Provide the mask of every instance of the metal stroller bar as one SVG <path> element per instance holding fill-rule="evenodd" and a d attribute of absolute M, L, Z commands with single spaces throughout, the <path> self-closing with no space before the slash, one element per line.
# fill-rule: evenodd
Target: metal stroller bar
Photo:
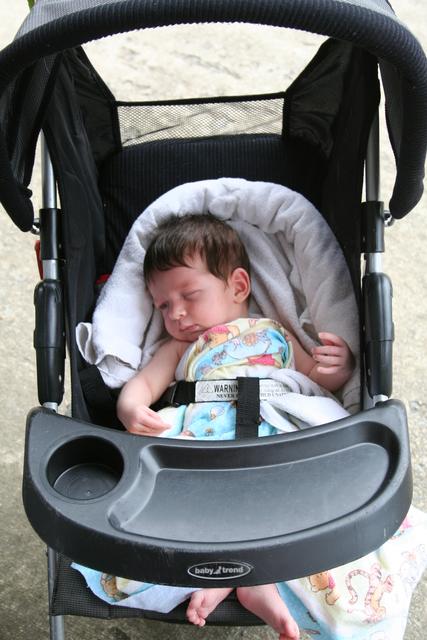
<path fill-rule="evenodd" d="M 47 557 L 48 579 L 48 587 L 49 603 L 52 602 L 55 580 L 57 573 L 57 565 L 58 565 L 56 552 L 52 548 L 47 548 Z M 64 640 L 65 638 L 64 616 L 54 616 L 50 614 L 49 616 L 50 632 L 50 640 Z"/>
<path fill-rule="evenodd" d="M 366 202 L 372 201 L 376 202 L 379 198 L 380 188 L 379 146 L 379 118 L 377 113 L 372 124 L 367 146 L 367 151 L 365 165 L 365 184 Z M 382 271 L 382 259 L 380 254 L 376 253 L 365 254 L 365 263 L 364 276 L 369 273 Z M 376 405 L 376 400 L 370 396 L 366 384 L 364 386 L 363 406 L 367 408 L 371 408 Z"/>
<path fill-rule="evenodd" d="M 380 164 L 379 157 L 380 145 L 379 116 L 377 112 L 372 124 L 368 141 L 365 164 L 365 182 L 366 200 L 364 212 L 365 216 L 365 236 L 364 240 L 365 256 L 365 266 L 363 278 L 363 291 L 365 314 L 364 330 L 366 343 L 368 348 L 364 358 L 367 362 L 365 367 L 368 377 L 367 382 L 364 386 L 364 408 L 370 408 L 380 402 L 387 400 L 391 394 L 391 383 L 393 330 L 391 300 L 392 295 L 391 282 L 382 270 L 382 253 L 384 249 L 384 239 L 385 215 L 383 203 L 380 199 Z M 376 320 L 378 310 L 380 321 Z"/>
<path fill-rule="evenodd" d="M 53 167 L 45 139 L 43 133 L 41 135 L 41 161 L 42 183 L 42 198 L 43 210 L 53 209 L 57 209 L 57 203 L 56 184 Z M 58 262 L 54 259 L 43 259 L 43 273 L 45 278 L 59 279 L 59 273 Z"/>
<path fill-rule="evenodd" d="M 39 402 L 44 407 L 56 411 L 62 400 L 64 387 L 65 336 L 64 321 L 63 295 L 60 278 L 60 214 L 56 204 L 56 187 L 52 164 L 45 144 L 42 141 L 42 160 L 43 206 L 40 212 L 40 253 L 43 269 L 43 279 L 35 288 L 34 301 L 36 312 L 36 324 L 34 336 L 34 344 L 37 355 L 37 373 Z"/>
<path fill-rule="evenodd" d="M 44 136 L 41 133 L 41 162 L 42 184 L 42 202 L 43 208 L 40 214 L 41 218 L 48 210 L 57 210 L 57 198 L 55 177 L 52 163 Z M 57 555 L 55 551 L 48 547 L 47 550 L 47 563 L 49 603 L 52 601 L 55 579 L 57 572 Z M 50 633 L 50 640 L 64 640 L 65 636 L 64 623 L 64 617 L 49 615 Z M 60 279 L 58 259 L 47 258 L 42 260 L 43 268 L 43 278 L 56 280 Z M 53 411 L 57 412 L 58 408 L 58 402 L 43 402 L 44 407 Z"/>
<path fill-rule="evenodd" d="M 368 141 L 365 167 L 366 181 L 366 197 L 367 201 L 374 201 L 378 200 L 380 191 L 380 174 L 379 151 L 379 143 L 380 139 L 379 134 L 379 118 L 378 111 L 373 120 Z"/>

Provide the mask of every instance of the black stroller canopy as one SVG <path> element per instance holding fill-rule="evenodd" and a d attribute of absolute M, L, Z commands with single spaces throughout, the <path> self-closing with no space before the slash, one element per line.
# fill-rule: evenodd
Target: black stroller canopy
<path fill-rule="evenodd" d="M 385 94 L 385 106 L 390 138 L 396 160 L 396 179 L 389 207 L 393 218 L 402 218 L 416 205 L 422 195 L 427 136 L 427 61 L 419 42 L 397 18 L 387 0 L 289 0 L 285 3 L 278 0 L 248 1 L 228 0 L 181 0 L 38 0 L 13 42 L 0 53 L 0 199 L 14 222 L 24 231 L 31 229 L 34 216 L 28 186 L 31 176 L 37 135 L 41 128 L 61 57 L 58 53 L 95 39 L 125 31 L 178 24 L 242 22 L 292 28 L 311 32 L 348 42 L 366 50 L 377 58 L 381 71 Z"/>

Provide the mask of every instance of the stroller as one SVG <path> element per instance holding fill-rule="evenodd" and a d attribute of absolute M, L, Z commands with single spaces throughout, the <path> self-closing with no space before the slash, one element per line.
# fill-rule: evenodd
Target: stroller
<path fill-rule="evenodd" d="M 44 278 L 36 290 L 36 332 L 39 407 L 28 416 L 24 478 L 24 503 L 30 523 L 49 547 L 52 638 L 63 638 L 62 616 L 69 614 L 113 617 L 138 615 L 172 622 L 185 620 L 183 606 L 168 614 L 114 609 L 90 597 L 69 565 L 69 558 L 117 574 L 172 585 L 200 586 L 205 567 L 227 563 L 237 571 L 227 582 L 232 586 L 266 583 L 315 573 L 370 552 L 394 533 L 409 508 L 412 492 L 407 423 L 403 405 L 391 400 L 392 348 L 391 285 L 380 266 L 385 222 L 404 217 L 421 198 L 427 135 L 427 64 L 419 45 L 382 0 L 360 2 L 309 2 L 191 3 L 83 0 L 74 11 L 73 3 L 39 0 L 13 43 L 0 54 L 1 83 L 0 196 L 3 205 L 20 230 L 29 231 L 35 223 L 28 188 L 38 133 L 42 128 L 49 152 L 45 152 L 44 202 L 38 222 Z M 155 442 L 165 485 L 153 494 L 151 535 L 115 527 L 104 517 L 129 491 L 139 472 L 138 461 L 153 448 L 153 439 L 132 437 L 116 429 L 115 394 L 105 386 L 97 368 L 84 362 L 76 346 L 75 327 L 92 316 L 100 277 L 112 270 L 127 233 L 138 214 L 163 193 L 182 183 L 225 176 L 283 184 L 306 196 L 322 212 L 341 245 L 349 267 L 360 310 L 364 394 L 361 411 L 341 421 L 260 443 L 254 438 L 230 443 Z M 125 104 L 116 101 L 79 46 L 92 39 L 132 29 L 184 23 L 239 21 L 302 29 L 329 36 L 311 63 L 283 94 Z M 224 522 L 235 523 L 237 505 L 245 503 L 242 486 L 256 486 L 267 473 L 278 487 L 287 484 L 291 473 L 310 462 L 312 476 L 324 478 L 326 495 L 344 468 L 368 479 L 353 500 L 323 504 L 316 521 L 287 524 L 272 538 L 267 523 L 257 521 L 256 504 L 245 519 L 258 525 L 237 539 L 235 529 L 225 541 Z M 166 517 L 170 528 L 181 520 L 182 503 L 165 513 L 161 501 L 190 470 L 200 485 L 212 486 L 219 471 L 232 468 L 235 474 L 222 522 L 208 520 L 214 542 L 207 544 L 184 531 L 165 540 L 159 536 Z M 397 175 L 389 213 L 385 213 L 378 192 L 377 112 L 379 101 L 378 65 L 381 70 L 390 138 L 396 155 Z M 260 621 L 228 599 L 209 619 L 219 624 L 256 624 Z M 66 344 L 71 362 L 72 418 L 56 413 L 62 399 Z M 213 131 L 191 129 L 191 122 L 200 110 L 221 124 Z M 312 488 L 308 479 L 282 509 L 293 514 Z M 266 109 L 276 110 L 280 115 L 280 131 L 258 121 Z M 236 106 L 243 107 L 234 131 L 221 132 L 223 120 L 232 120 Z M 153 114 L 160 113 L 180 125 L 160 127 Z M 321 470 L 333 461 L 336 476 L 327 480 Z M 350 495 L 354 475 L 347 473 L 343 495 Z M 365 163 L 367 202 L 360 205 Z M 361 286 L 360 255 L 367 258 Z M 345 547 L 335 544 L 339 538 L 353 541 Z M 55 180 L 60 194 L 61 210 L 57 207 Z M 209 586 L 223 586 L 222 577 Z"/>

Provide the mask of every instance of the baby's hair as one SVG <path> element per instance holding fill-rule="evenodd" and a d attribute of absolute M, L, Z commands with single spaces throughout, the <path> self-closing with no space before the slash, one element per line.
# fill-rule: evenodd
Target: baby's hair
<path fill-rule="evenodd" d="M 210 273 L 226 282 L 236 268 L 242 267 L 250 274 L 250 264 L 246 250 L 237 232 L 230 226 L 210 213 L 205 214 L 186 214 L 182 216 L 172 215 L 159 224 L 151 239 L 144 261 L 144 279 L 148 284 L 156 271 L 165 271 L 178 266 L 187 266 L 190 259 L 200 255 Z"/>

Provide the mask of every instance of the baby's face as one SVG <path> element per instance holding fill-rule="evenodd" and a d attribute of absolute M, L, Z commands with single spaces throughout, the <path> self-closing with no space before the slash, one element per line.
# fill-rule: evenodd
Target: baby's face
<path fill-rule="evenodd" d="M 154 274 L 148 288 L 153 300 L 155 307 L 161 311 L 166 329 L 170 336 L 180 341 L 193 342 L 207 329 L 213 326 L 232 321 L 242 314 L 243 308 L 237 297 L 231 279 L 226 283 L 209 272 L 204 262 L 198 255 L 188 261 L 188 266 L 178 266 L 165 271 L 159 271 Z"/>

